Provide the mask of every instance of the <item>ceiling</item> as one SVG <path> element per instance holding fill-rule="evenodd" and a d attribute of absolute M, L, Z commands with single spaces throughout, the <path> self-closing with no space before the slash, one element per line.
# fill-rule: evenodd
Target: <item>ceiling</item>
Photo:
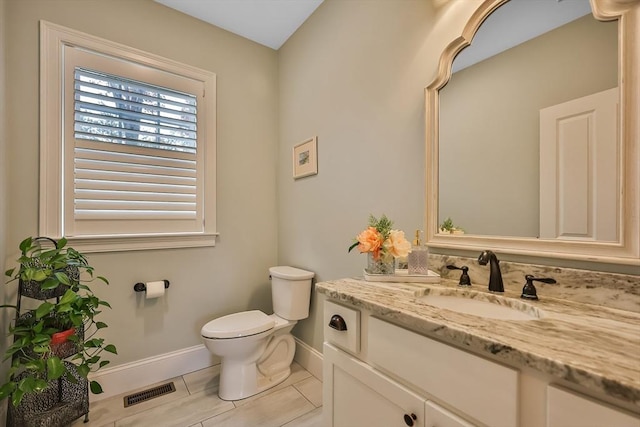
<path fill-rule="evenodd" d="M 157 2 L 231 32 L 273 49 L 277 51 L 314 11 L 324 0 L 154 0 Z"/>
<path fill-rule="evenodd" d="M 159 3 L 273 49 L 278 50 L 318 7 L 324 0 L 154 0 Z M 496 10 L 487 20 L 491 24 L 481 26 L 473 41 L 474 49 L 466 49 L 459 54 L 454 63 L 454 72 L 568 22 L 590 12 L 589 0 L 513 0 Z"/>

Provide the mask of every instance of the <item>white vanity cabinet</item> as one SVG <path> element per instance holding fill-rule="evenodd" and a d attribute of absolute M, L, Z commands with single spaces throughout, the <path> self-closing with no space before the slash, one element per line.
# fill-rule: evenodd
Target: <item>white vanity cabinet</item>
<path fill-rule="evenodd" d="M 411 425 L 419 427 L 424 427 L 424 398 L 376 371 L 371 367 L 354 357 L 325 342 L 323 350 L 324 362 L 323 380 L 325 388 L 323 399 L 323 414 L 326 426 L 339 427 L 387 427 Z"/>
<path fill-rule="evenodd" d="M 589 398 L 581 396 L 575 393 L 567 391 L 552 385 L 547 387 L 547 427 L 576 427 L 599 426 L 632 427 L 640 427 L 640 418 L 635 417 Z"/>
<path fill-rule="evenodd" d="M 368 323 L 367 345 L 368 355 L 367 360 L 373 366 L 423 390 L 446 404 L 486 425 L 496 427 L 517 425 L 518 385 L 518 371 L 487 360 L 405 329 L 374 317 L 370 317 Z"/>
<path fill-rule="evenodd" d="M 474 427 L 473 425 L 449 411 L 382 374 L 370 366 L 330 344 L 325 343 L 323 348 L 324 358 L 324 382 L 331 385 L 325 388 L 324 407 L 325 425 L 336 427 L 383 427 L 404 426 L 427 427 Z"/>
<path fill-rule="evenodd" d="M 330 301 L 326 301 L 324 315 L 325 332 L 324 357 L 324 417 L 326 427 L 386 427 L 401 426 L 436 427 L 471 427 L 476 425 L 505 426 L 513 427 L 517 425 L 518 372 L 514 370 L 446 345 L 356 310 Z M 328 325 L 332 322 L 336 326 L 335 312 L 345 321 L 338 322 L 347 329 L 339 331 Z M 356 336 L 360 338 L 360 346 L 354 346 L 353 341 Z"/>

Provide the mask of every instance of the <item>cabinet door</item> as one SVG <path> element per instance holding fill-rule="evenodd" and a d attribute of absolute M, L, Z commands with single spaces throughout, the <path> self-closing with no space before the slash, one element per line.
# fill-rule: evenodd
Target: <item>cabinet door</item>
<path fill-rule="evenodd" d="M 425 426 L 430 427 L 474 427 L 473 425 L 461 418 L 431 401 L 427 401 L 425 404 Z"/>
<path fill-rule="evenodd" d="M 488 426 L 495 427 L 513 427 L 518 425 L 518 406 L 519 392 L 517 371 L 426 337 L 373 317 L 368 318 L 368 360 L 370 364 L 391 373 L 396 377 L 423 390 L 456 410 Z"/>
<path fill-rule="evenodd" d="M 640 418 L 635 417 L 613 408 L 609 406 L 550 385 L 547 390 L 547 427 L 602 427 L 606 426 L 625 427 L 640 427 Z"/>
<path fill-rule="evenodd" d="M 323 414 L 326 427 L 400 427 L 407 426 L 424 427 L 424 399 L 378 372 L 374 369 L 353 357 L 329 344 L 324 343 L 324 353 Z"/>

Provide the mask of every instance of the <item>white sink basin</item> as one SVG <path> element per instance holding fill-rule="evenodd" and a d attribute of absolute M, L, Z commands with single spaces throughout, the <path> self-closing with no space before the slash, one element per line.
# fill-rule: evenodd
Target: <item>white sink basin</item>
<path fill-rule="evenodd" d="M 521 321 L 526 320 L 535 320 L 542 317 L 542 313 L 538 308 L 520 301 L 491 294 L 460 292 L 461 293 L 449 294 L 431 293 L 420 298 L 422 302 L 432 306 L 461 313 L 492 319 Z"/>

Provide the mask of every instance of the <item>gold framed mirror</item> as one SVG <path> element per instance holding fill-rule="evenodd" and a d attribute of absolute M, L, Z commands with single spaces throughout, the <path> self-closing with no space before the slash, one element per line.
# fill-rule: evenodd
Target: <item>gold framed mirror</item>
<path fill-rule="evenodd" d="M 464 127 L 466 113 L 453 113 L 441 110 L 441 97 L 452 76 L 452 66 L 459 53 L 469 45 L 481 26 L 490 22 L 487 18 L 508 2 L 508 0 L 484 0 L 474 12 L 459 37 L 449 43 L 441 55 L 436 79 L 426 89 L 426 233 L 429 247 L 473 251 L 491 249 L 505 253 L 548 258 L 556 258 L 617 264 L 640 265 L 640 229 L 639 225 L 640 201 L 640 121 L 638 65 L 640 61 L 640 3 L 636 0 L 590 0 L 591 12 L 599 22 L 617 21 L 617 87 L 614 91 L 617 98 L 617 112 L 613 120 L 616 127 L 616 147 L 604 150 L 608 155 L 617 173 L 609 179 L 614 187 L 599 194 L 593 193 L 592 184 L 577 183 L 589 203 L 595 199 L 606 200 L 603 205 L 613 206 L 610 231 L 606 238 L 598 238 L 594 230 L 593 208 L 589 205 L 577 221 L 565 218 L 569 209 L 581 203 L 570 198 L 559 202 L 562 192 L 569 195 L 568 186 L 561 178 L 549 190 L 542 178 L 535 191 L 541 197 L 533 203 L 540 210 L 535 213 L 541 218 L 536 226 L 541 227 L 533 232 L 513 233 L 497 228 L 491 232 L 477 227 L 461 233 L 440 232 L 441 225 L 448 216 L 445 207 L 446 196 L 467 199 L 463 191 L 451 187 L 443 177 L 441 166 L 450 172 L 452 163 L 445 163 L 440 155 L 449 147 L 441 135 L 445 123 L 454 121 Z M 488 182 L 484 190 L 471 190 L 475 196 L 472 203 L 463 207 L 473 214 L 478 214 L 480 204 L 492 204 L 509 211 L 513 196 L 508 196 L 501 192 L 501 184 L 510 179 L 508 175 L 499 182 Z M 540 170 L 556 172 L 557 166 L 540 157 L 536 161 Z M 585 176 L 595 175 L 593 166 L 578 164 Z M 592 148 L 587 147 L 585 157 L 588 162 L 596 157 Z M 491 221 L 491 214 L 480 214 L 481 221 Z M 575 179 L 580 175 L 568 169 L 567 177 Z M 542 216 L 552 218 L 551 227 L 544 223 Z M 473 173 L 470 180 L 482 181 L 483 177 Z M 583 234 L 575 233 L 572 227 L 587 230 Z M 561 145 L 550 149 L 560 152 L 565 148 Z M 500 167 L 508 170 L 512 163 Z M 478 139 L 467 143 L 481 144 Z M 501 117 L 492 116 L 492 120 L 498 121 Z M 485 166 L 495 169 L 495 164 Z M 558 129 L 558 122 L 551 123 Z M 452 219 L 457 226 L 456 216 Z M 464 221 L 458 225 L 465 227 Z M 458 153 L 465 150 L 457 148 Z"/>

